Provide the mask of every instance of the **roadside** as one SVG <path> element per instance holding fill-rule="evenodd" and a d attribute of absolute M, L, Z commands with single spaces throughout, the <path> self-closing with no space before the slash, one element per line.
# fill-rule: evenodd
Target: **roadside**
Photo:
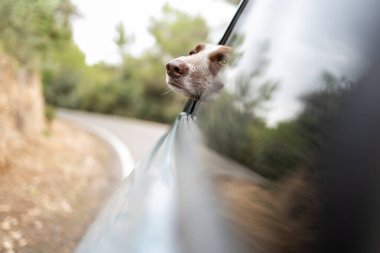
<path fill-rule="evenodd" d="M 108 115 L 63 109 L 58 109 L 58 117 L 75 123 L 86 128 L 90 124 L 106 130 L 111 133 L 123 142 L 125 146 L 129 149 L 131 155 L 134 162 L 137 163 L 147 156 L 157 142 L 168 130 L 170 126 L 165 124 L 117 116 L 112 115 Z"/>
<path fill-rule="evenodd" d="M 113 154 L 103 141 L 79 128 L 57 120 L 50 125 L 50 130 L 41 135 L 30 138 L 26 141 L 27 145 L 23 145 L 14 150 L 14 157 L 18 159 L 12 159 L 9 170 L 1 174 L 0 181 L 0 253 L 11 253 L 16 252 L 25 253 L 67 253 L 72 252 L 86 230 L 89 224 L 94 218 L 106 199 L 114 190 L 120 179 L 116 169 L 110 169 L 117 164 L 110 164 L 110 161 L 114 163 Z"/>

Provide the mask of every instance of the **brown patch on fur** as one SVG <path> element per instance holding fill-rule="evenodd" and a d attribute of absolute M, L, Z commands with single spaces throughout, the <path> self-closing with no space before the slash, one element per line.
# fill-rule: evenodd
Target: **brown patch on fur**
<path fill-rule="evenodd" d="M 227 46 L 223 46 L 214 52 L 210 53 L 210 54 L 208 57 L 210 62 L 209 67 L 210 71 L 214 76 L 217 75 L 217 74 L 226 62 L 228 58 L 232 52 L 232 48 Z"/>
<path fill-rule="evenodd" d="M 198 44 L 196 47 L 189 52 L 189 55 L 192 55 L 198 53 L 204 49 L 205 48 L 205 44 Z"/>

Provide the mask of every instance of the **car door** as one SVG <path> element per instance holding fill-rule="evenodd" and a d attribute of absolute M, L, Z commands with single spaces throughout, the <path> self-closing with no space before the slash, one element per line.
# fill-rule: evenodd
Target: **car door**
<path fill-rule="evenodd" d="M 223 72 L 224 88 L 213 101 L 190 101 L 167 133 L 159 142 L 149 156 L 133 172 L 97 219 L 75 252 L 281 252 L 370 252 L 375 250 L 379 208 L 377 197 L 379 181 L 378 162 L 379 91 L 378 84 L 379 4 L 370 0 L 360 1 L 270 1 L 243 1 L 220 43 L 234 47 L 234 56 Z"/>

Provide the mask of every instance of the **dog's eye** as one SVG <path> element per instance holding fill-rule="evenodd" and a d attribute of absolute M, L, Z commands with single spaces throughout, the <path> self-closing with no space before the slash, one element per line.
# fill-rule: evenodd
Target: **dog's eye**
<path fill-rule="evenodd" d="M 193 50 L 189 52 L 189 55 L 193 55 L 197 53 Z"/>
<path fill-rule="evenodd" d="M 227 62 L 227 59 L 224 57 L 222 57 L 219 61 L 219 63 L 224 64 L 228 63 Z"/>

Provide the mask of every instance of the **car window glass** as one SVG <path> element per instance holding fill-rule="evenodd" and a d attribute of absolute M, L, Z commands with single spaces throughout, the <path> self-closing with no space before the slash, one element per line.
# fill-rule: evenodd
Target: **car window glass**
<path fill-rule="evenodd" d="M 357 83 L 368 71 L 372 63 L 372 55 L 378 46 L 379 4 L 369 0 L 363 2 L 299 1 L 251 1 L 227 42 L 234 50 L 234 54 L 223 73 L 224 89 L 213 99 L 206 99 L 197 104 L 197 122 L 208 148 L 217 158 L 207 160 L 204 165 L 226 171 L 249 171 L 252 178 L 260 178 L 262 184 L 250 184 L 247 176 L 235 182 L 230 180 L 224 186 L 229 192 L 234 191 L 238 197 L 248 198 L 245 208 L 250 211 L 252 222 L 242 213 L 241 227 L 252 232 L 252 226 L 259 226 L 263 229 L 253 233 L 265 247 L 288 247 L 291 243 L 295 247 L 307 242 L 303 235 L 309 236 L 308 232 L 313 223 L 313 215 L 318 208 L 317 191 L 313 185 L 312 174 L 319 169 L 316 162 L 320 153 L 328 144 L 332 128 L 341 108 L 341 103 L 349 97 Z M 292 234 L 285 228 L 291 228 Z M 219 159 L 225 162 L 215 162 Z"/>

